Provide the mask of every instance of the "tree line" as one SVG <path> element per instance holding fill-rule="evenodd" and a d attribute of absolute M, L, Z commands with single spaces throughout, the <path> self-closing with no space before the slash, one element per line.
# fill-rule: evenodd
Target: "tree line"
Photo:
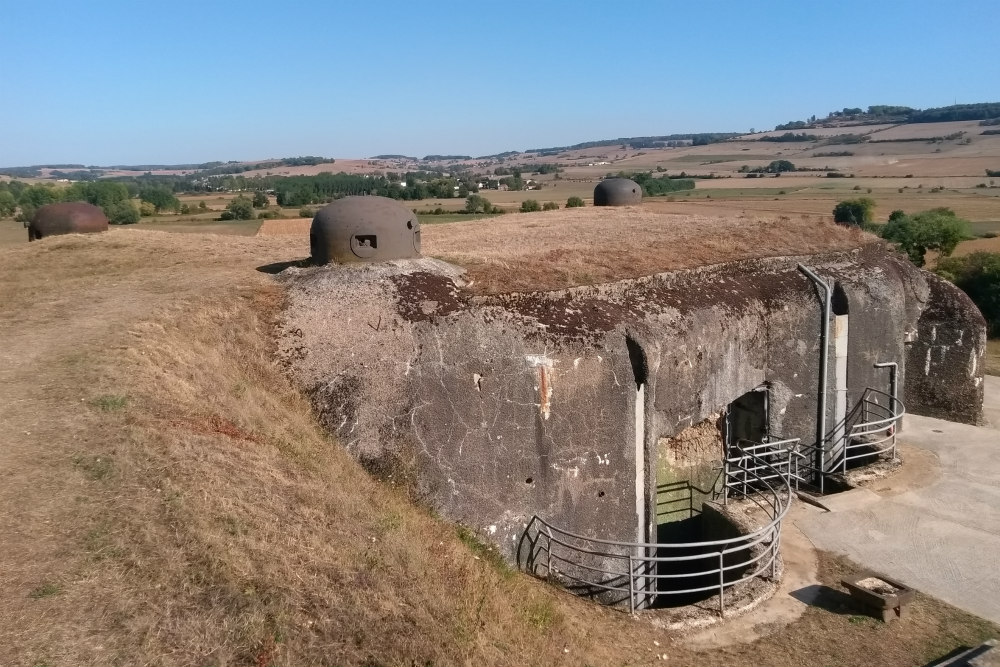
<path fill-rule="evenodd" d="M 857 225 L 875 233 L 894 244 L 917 266 L 925 266 L 927 251 L 935 251 L 939 256 L 934 272 L 952 282 L 966 293 L 979 309 L 987 321 L 988 333 L 991 337 L 1000 336 L 1000 253 L 976 252 L 958 257 L 951 256 L 961 241 L 971 239 L 969 222 L 958 216 L 949 208 L 940 207 L 912 214 L 899 210 L 892 211 L 884 224 L 875 224 L 873 218 L 875 203 L 870 197 L 839 202 L 833 211 L 835 221 L 842 224 Z"/>

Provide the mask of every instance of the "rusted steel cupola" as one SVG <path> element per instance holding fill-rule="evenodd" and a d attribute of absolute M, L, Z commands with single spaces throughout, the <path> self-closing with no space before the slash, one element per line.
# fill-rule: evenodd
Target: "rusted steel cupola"
<path fill-rule="evenodd" d="M 602 180 L 594 189 L 594 206 L 616 206 L 639 205 L 642 200 L 642 190 L 640 185 L 631 179 L 621 178 L 610 178 Z"/>
<path fill-rule="evenodd" d="M 109 227 L 109 221 L 102 209 L 92 204 L 84 202 L 69 202 L 44 205 L 37 210 L 28 225 L 29 241 L 38 240 L 48 236 L 77 233 L 93 233 L 107 231 Z"/>
<path fill-rule="evenodd" d="M 321 264 L 332 263 L 371 262 L 420 257 L 420 227 L 417 215 L 412 211 L 393 199 L 376 196 L 352 196 L 340 199 L 319 210 L 313 219 L 310 232 L 311 255 L 314 262 Z"/>

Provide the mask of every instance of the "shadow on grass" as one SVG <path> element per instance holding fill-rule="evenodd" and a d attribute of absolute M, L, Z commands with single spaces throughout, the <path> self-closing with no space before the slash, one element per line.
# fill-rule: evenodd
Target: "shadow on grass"
<path fill-rule="evenodd" d="M 832 613 L 844 615 L 855 615 L 859 613 L 859 608 L 849 594 L 824 585 L 814 584 L 790 592 L 791 596 L 802 603 L 828 611 Z"/>

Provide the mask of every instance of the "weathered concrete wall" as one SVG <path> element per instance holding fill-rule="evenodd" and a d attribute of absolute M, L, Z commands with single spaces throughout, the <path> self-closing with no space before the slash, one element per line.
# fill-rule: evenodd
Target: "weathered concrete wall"
<path fill-rule="evenodd" d="M 285 277 L 290 293 L 281 345 L 291 373 L 311 395 L 323 422 L 370 470 L 408 482 L 423 501 L 448 518 L 467 524 L 514 560 L 526 526 L 536 515 L 563 529 L 589 538 L 638 543 L 656 535 L 657 444 L 716 414 L 735 399 L 765 383 L 770 388 L 770 435 L 816 443 L 822 307 L 816 288 L 795 266 L 802 261 L 826 279 L 839 282 L 849 315 L 848 397 L 856 403 L 867 386 L 888 390 L 888 372 L 872 368 L 874 362 L 897 361 L 911 410 L 938 410 L 941 416 L 973 420 L 980 412 L 984 323 L 950 289 L 879 246 L 821 256 L 757 260 L 555 292 L 468 297 L 456 286 L 462 282 L 454 268 L 428 260 L 399 261 L 381 265 L 290 270 Z M 947 371 L 952 393 L 934 393 L 930 378 Z M 828 382 L 827 434 L 835 431 L 832 372 Z M 929 349 L 931 370 L 915 383 L 914 359 L 926 364 Z M 963 324 L 947 328 L 949 318 Z"/>
<path fill-rule="evenodd" d="M 928 416 L 974 424 L 982 423 L 983 381 L 983 361 L 986 339 L 984 319 L 966 294 L 950 283 L 928 273 L 929 293 L 927 303 L 916 324 L 916 336 L 909 348 L 906 360 L 907 373 L 904 401 L 909 411 Z"/>

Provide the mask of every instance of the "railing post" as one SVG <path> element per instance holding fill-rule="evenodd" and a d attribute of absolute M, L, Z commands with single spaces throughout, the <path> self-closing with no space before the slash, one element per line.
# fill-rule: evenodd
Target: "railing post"
<path fill-rule="evenodd" d="M 724 595 L 724 547 L 719 553 L 719 595 L 720 617 L 725 618 Z"/>
<path fill-rule="evenodd" d="M 772 542 L 771 549 L 772 547 L 771 562 L 771 579 L 773 582 L 776 578 L 776 562 L 780 548 L 780 522 L 776 524 L 774 529 L 775 533 Z"/>
<path fill-rule="evenodd" d="M 552 544 L 553 544 L 551 532 L 549 526 L 545 525 L 545 531 L 548 539 L 546 552 L 547 556 L 547 565 L 546 578 L 547 580 L 551 579 L 551 572 L 552 568 L 551 563 L 551 556 Z"/>
<path fill-rule="evenodd" d="M 898 387 L 897 382 L 898 364 L 895 362 L 880 362 L 873 365 L 877 368 L 890 368 L 890 405 L 889 412 L 892 417 L 896 417 L 898 410 Z M 899 420 L 894 420 L 888 428 L 892 428 L 892 454 L 894 460 L 896 457 L 896 434 L 899 424 Z"/>
<path fill-rule="evenodd" d="M 636 597 L 635 593 L 635 589 L 633 556 L 630 552 L 628 556 L 629 578 L 630 606 L 630 613 L 634 615 L 636 606 L 635 601 Z"/>

